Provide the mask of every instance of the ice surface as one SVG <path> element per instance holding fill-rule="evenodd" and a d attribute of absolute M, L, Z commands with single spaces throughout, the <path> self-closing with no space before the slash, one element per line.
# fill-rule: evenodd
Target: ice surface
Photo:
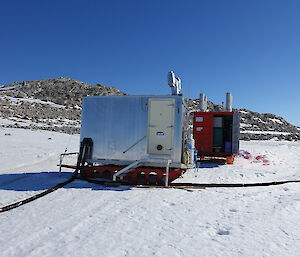
<path fill-rule="evenodd" d="M 8 212 L 0 213 L 0 256 L 161 256 L 300 256 L 300 184 L 288 184 L 277 186 L 250 188 L 213 188 L 200 190 L 154 189 L 107 188 L 81 181 L 76 181 L 67 186 L 33 202 Z M 70 152 L 78 151 L 79 136 L 45 131 L 34 131 L 19 129 L 8 129 L 0 128 L 0 135 L 0 206 L 28 197 L 69 178 L 71 173 L 66 170 L 59 176 L 56 171 L 60 153 L 67 147 Z M 300 142 L 266 141 L 241 141 L 241 149 L 250 154 L 248 159 L 246 153 L 237 158 L 234 165 L 207 165 L 195 170 L 190 170 L 179 180 L 200 183 L 256 182 L 293 179 L 300 179 Z M 270 162 L 266 165 L 257 157 L 262 156 Z"/>

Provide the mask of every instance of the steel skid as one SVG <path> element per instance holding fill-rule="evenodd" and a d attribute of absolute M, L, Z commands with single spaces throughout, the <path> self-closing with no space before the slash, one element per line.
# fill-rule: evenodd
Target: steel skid
<path fill-rule="evenodd" d="M 148 167 L 142 166 L 132 169 L 121 178 L 118 177 L 117 180 L 121 179 L 123 182 L 127 182 L 131 184 L 162 185 L 166 185 L 166 179 L 168 183 L 173 181 L 182 175 L 187 169 L 181 168 L 169 168 L 168 175 L 168 180 L 167 177 L 167 173 L 166 168 L 156 167 Z M 108 180 L 113 180 L 113 176 L 121 170 L 127 166 L 110 165 L 96 166 L 90 165 L 86 165 L 80 172 L 80 176 L 84 178 L 96 178 Z M 75 169 L 75 166 L 62 164 L 61 167 Z"/>

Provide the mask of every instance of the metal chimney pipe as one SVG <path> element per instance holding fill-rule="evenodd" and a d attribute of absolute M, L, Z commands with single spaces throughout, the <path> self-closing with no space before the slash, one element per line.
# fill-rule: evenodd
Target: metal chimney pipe
<path fill-rule="evenodd" d="M 227 92 L 226 95 L 226 111 L 231 112 L 232 112 L 232 94 L 229 92 Z"/>
<path fill-rule="evenodd" d="M 206 99 L 207 99 L 205 95 L 206 94 L 200 93 L 199 102 L 199 107 L 200 111 L 205 112 L 206 112 L 207 108 L 207 103 Z"/>

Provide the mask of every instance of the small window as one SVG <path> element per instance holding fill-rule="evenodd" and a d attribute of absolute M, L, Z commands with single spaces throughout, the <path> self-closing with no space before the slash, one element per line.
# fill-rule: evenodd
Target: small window
<path fill-rule="evenodd" d="M 196 122 L 203 122 L 203 117 L 196 117 Z"/>

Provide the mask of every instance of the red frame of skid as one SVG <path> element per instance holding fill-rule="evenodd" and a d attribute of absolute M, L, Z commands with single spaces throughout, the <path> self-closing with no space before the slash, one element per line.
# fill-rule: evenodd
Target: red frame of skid
<path fill-rule="evenodd" d="M 145 184 L 162 185 L 166 183 L 164 178 L 166 174 L 166 169 L 157 167 L 140 167 L 136 168 L 128 173 L 123 177 L 123 181 L 127 181 L 134 184 Z M 126 166 L 107 165 L 102 166 L 85 166 L 83 170 L 81 171 L 81 175 L 86 177 L 93 178 L 97 178 L 112 179 L 114 174 L 118 171 L 124 168 Z M 168 181 L 170 182 L 176 179 L 181 176 L 185 169 L 179 169 L 169 168 L 169 177 Z M 60 167 L 70 168 L 75 169 L 75 166 L 67 165 L 63 165 Z"/>

